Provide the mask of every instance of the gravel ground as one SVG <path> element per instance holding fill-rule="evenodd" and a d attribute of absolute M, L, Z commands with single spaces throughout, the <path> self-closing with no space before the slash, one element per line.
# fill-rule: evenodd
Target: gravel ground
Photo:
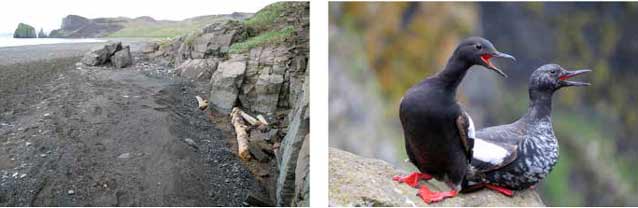
<path fill-rule="evenodd" d="M 194 95 L 206 95 L 207 84 L 185 81 L 170 76 L 169 69 L 136 59 L 136 64 L 126 69 L 117 69 L 76 65 L 83 53 L 99 44 L 80 43 L 4 48 L 0 48 L 0 153 L 0 202 L 0 206 L 244 206 L 244 200 L 250 192 L 267 193 L 252 174 L 250 168 L 241 162 L 231 148 L 228 126 L 218 128 L 209 122 L 207 114 L 198 110 Z M 132 51 L 138 51 L 139 45 L 133 44 Z"/>

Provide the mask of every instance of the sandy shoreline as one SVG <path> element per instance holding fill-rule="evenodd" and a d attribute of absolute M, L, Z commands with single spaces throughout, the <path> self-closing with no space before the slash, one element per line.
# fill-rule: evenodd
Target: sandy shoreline
<path fill-rule="evenodd" d="M 0 48 L 0 98 L 3 98 L 1 104 L 9 104 L 8 99 L 32 86 L 41 84 L 50 80 L 58 76 L 59 74 L 74 68 L 74 64 L 79 61 L 84 54 L 93 48 L 105 44 L 102 42 L 94 43 L 67 43 L 5 47 Z M 122 42 L 126 45 L 131 45 L 132 52 L 140 51 L 145 42 L 137 40 L 138 41 Z M 7 106 L 0 108 L 1 111 Z"/>
<path fill-rule="evenodd" d="M 89 67 L 76 65 L 82 55 L 94 47 L 104 43 L 79 43 L 0 48 L 0 153 L 0 188 L 0 206 L 243 206 L 248 193 L 268 194 L 248 168 L 240 161 L 233 151 L 232 128 L 225 117 L 212 125 L 207 115 L 197 108 L 194 96 L 207 94 L 210 89 L 206 82 L 200 83 L 154 75 L 170 69 L 140 59 L 140 49 L 144 46 L 143 41 L 130 42 L 122 41 L 126 45 L 131 45 L 135 62 L 133 66 L 122 69 L 107 67 Z"/>
<path fill-rule="evenodd" d="M 22 63 L 43 60 L 81 56 L 92 48 L 104 44 L 102 43 L 64 43 L 62 44 L 56 44 L 38 45 L 24 46 L 8 47 L 0 48 L 0 65 L 5 65 L 17 63 Z"/>
<path fill-rule="evenodd" d="M 61 58 L 77 57 L 81 56 L 92 48 L 103 45 L 105 42 L 92 42 L 88 43 L 58 43 L 54 44 L 32 45 L 22 46 L 0 47 L 0 65 L 5 65 L 9 64 L 30 62 L 40 60 L 45 60 Z M 140 51 L 146 42 L 150 41 L 150 39 L 112 39 L 112 41 L 120 41 L 125 45 L 131 45 L 132 51 Z"/>

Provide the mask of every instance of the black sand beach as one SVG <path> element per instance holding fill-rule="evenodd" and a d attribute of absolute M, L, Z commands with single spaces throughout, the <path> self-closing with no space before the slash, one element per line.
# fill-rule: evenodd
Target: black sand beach
<path fill-rule="evenodd" d="M 198 110 L 194 96 L 207 94 L 206 83 L 197 83 L 174 78 L 166 74 L 168 68 L 141 60 L 139 54 L 140 43 L 133 43 L 134 65 L 125 69 L 80 66 L 76 64 L 84 53 L 100 43 L 64 44 L 0 48 L 0 153 L 0 202 L 0 206 L 244 206 L 243 201 L 250 192 L 264 192 L 250 172 L 233 153 L 228 138 L 229 127 L 215 127 L 209 121 L 206 114 Z"/>

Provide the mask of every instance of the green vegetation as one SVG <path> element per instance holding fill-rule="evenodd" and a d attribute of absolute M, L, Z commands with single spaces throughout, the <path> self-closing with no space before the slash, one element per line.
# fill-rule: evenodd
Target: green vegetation
<path fill-rule="evenodd" d="M 542 17 L 544 8 L 543 9 L 544 5 L 543 2 L 526 2 L 525 5 L 526 9 L 530 11 L 537 17 Z"/>
<path fill-rule="evenodd" d="M 269 5 L 260 10 L 252 17 L 243 21 L 242 23 L 248 30 L 251 37 L 241 42 L 234 43 L 229 49 L 229 53 L 240 53 L 245 52 L 253 48 L 271 44 L 278 44 L 284 41 L 289 37 L 293 35 L 295 31 L 294 27 L 290 25 L 283 27 L 277 23 L 279 19 L 284 13 L 289 3 L 285 2 L 278 2 Z"/>
<path fill-rule="evenodd" d="M 542 184 L 543 185 L 542 189 L 547 192 L 546 196 L 550 197 L 549 201 L 551 201 L 553 206 L 583 206 L 582 202 L 583 200 L 581 195 L 577 193 L 570 190 L 569 185 L 570 171 L 571 169 L 570 164 L 572 164 L 571 159 L 571 155 L 567 154 L 564 150 L 560 155 L 559 162 L 552 171 L 549 176 Z"/>
<path fill-rule="evenodd" d="M 267 44 L 276 44 L 284 41 L 289 36 L 294 33 L 294 29 L 292 26 L 288 26 L 280 30 L 265 32 L 260 34 L 254 37 L 252 37 L 242 42 L 239 42 L 232 44 L 229 50 L 229 53 L 241 53 L 249 50 L 256 47 L 263 46 Z"/>
<path fill-rule="evenodd" d="M 172 41 L 174 40 L 170 39 L 166 38 L 168 39 L 163 39 L 158 42 L 160 43 L 158 43 L 160 48 L 164 48 L 169 46 L 174 42 Z"/>
<path fill-rule="evenodd" d="M 256 30 L 257 31 L 264 31 L 273 26 L 277 19 L 282 14 L 286 7 L 286 2 L 278 2 L 269 5 L 265 7 L 258 12 L 251 18 L 243 22 L 248 27 Z"/>
<path fill-rule="evenodd" d="M 227 19 L 216 15 L 210 15 L 177 22 L 170 21 L 164 21 L 150 22 L 138 20 L 133 20 L 124 24 L 124 28 L 116 32 L 109 35 L 108 37 L 113 38 L 133 37 L 154 38 L 170 38 L 197 31 L 209 24 Z"/>
<path fill-rule="evenodd" d="M 191 32 L 196 30 L 201 27 L 193 27 L 187 26 L 181 27 L 163 26 L 148 26 L 146 27 L 126 27 L 119 31 L 109 35 L 108 37 L 114 38 L 131 37 L 136 37 L 159 38 L 168 38 L 177 36 L 182 34 Z"/>
<path fill-rule="evenodd" d="M 184 44 L 186 44 L 188 46 L 192 46 L 194 40 L 201 35 L 201 33 L 196 31 L 191 32 L 188 36 L 184 39 Z"/>

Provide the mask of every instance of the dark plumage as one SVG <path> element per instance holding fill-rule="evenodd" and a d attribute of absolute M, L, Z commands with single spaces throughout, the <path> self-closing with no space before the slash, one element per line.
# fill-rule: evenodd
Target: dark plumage
<path fill-rule="evenodd" d="M 448 183 L 453 191 L 440 193 L 430 192 L 424 185 L 418 194 L 428 203 L 441 200 L 446 197 L 454 196 L 459 189 L 472 156 L 472 147 L 473 125 L 470 117 L 462 109 L 456 100 L 456 90 L 469 68 L 474 65 L 481 65 L 498 73 L 503 76 L 507 76 L 489 61 L 493 57 L 499 57 L 515 59 L 511 56 L 497 51 L 489 41 L 479 37 L 472 37 L 462 41 L 451 56 L 445 68 L 435 75 L 431 76 L 409 89 L 401 100 L 399 115 L 404 132 L 406 149 L 409 159 L 422 173 L 414 173 L 406 177 L 394 177 L 397 181 L 407 183 L 412 186 L 418 186 L 418 179 L 428 179 L 432 177 Z"/>
<path fill-rule="evenodd" d="M 530 78 L 529 85 L 529 95 L 530 101 L 527 113 L 514 123 L 482 129 L 476 132 L 474 153 L 471 165 L 475 168 L 477 174 L 468 177 L 463 189 L 468 191 L 487 186 L 508 195 L 513 193 L 507 189 L 519 190 L 528 188 L 538 183 L 552 170 L 558 159 L 558 143 L 553 131 L 551 120 L 551 107 L 552 95 L 560 88 L 570 86 L 586 86 L 590 84 L 566 80 L 572 77 L 590 71 L 586 70 L 568 71 L 555 64 L 547 64 L 534 71 Z"/>

